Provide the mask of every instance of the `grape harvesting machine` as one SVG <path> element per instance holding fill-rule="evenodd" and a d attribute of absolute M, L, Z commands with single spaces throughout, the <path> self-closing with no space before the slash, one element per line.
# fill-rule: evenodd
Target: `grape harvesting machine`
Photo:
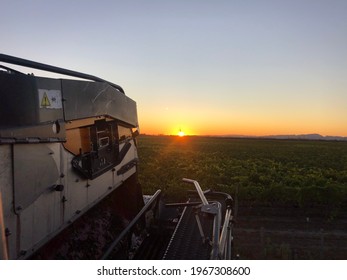
<path fill-rule="evenodd" d="M 0 54 L 0 115 L 0 259 L 233 259 L 232 210 L 232 198 L 227 194 L 208 190 L 203 192 L 197 180 L 182 179 L 193 187 L 187 192 L 187 201 L 176 203 L 166 203 L 159 188 L 153 195 L 143 195 L 137 176 L 139 160 L 137 146 L 139 131 L 136 102 L 125 95 L 123 87 L 91 75 L 7 55 Z M 39 70 L 49 74 L 42 77 L 31 74 L 24 74 L 21 67 Z"/>

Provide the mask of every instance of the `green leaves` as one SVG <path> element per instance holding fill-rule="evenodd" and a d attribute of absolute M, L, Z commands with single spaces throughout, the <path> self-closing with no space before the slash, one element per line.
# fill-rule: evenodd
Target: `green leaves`
<path fill-rule="evenodd" d="M 330 210 L 347 204 L 347 142 L 280 140 L 250 139 L 236 139 L 205 137 L 186 137 L 182 138 L 165 136 L 139 136 L 139 179 L 144 189 L 144 193 L 152 193 L 159 188 L 163 189 L 171 200 L 182 199 L 186 197 L 186 190 L 193 187 L 180 182 L 183 177 L 198 180 L 203 189 L 210 188 L 235 195 L 237 187 L 239 201 L 250 204 L 273 205 L 308 207 L 323 206 Z"/>

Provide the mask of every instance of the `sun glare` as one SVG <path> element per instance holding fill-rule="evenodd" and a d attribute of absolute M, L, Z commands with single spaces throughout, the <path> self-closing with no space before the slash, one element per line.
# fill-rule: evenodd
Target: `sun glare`
<path fill-rule="evenodd" d="M 185 133 L 184 132 L 180 130 L 178 133 L 178 136 L 181 137 L 185 136 Z"/>

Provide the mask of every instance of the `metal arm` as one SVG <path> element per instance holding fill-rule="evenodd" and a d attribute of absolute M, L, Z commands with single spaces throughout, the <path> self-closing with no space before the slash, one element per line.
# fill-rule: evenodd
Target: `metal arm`
<path fill-rule="evenodd" d="M 195 187 L 201 200 L 203 204 L 203 205 L 207 205 L 209 204 L 199 184 L 196 180 L 194 180 L 190 179 L 184 178 L 182 180 L 187 183 L 191 183 L 194 184 Z"/>
<path fill-rule="evenodd" d="M 223 259 L 221 258 L 230 259 L 231 257 L 231 246 L 232 238 L 231 234 L 230 223 L 232 219 L 231 203 L 232 199 L 230 196 L 227 196 L 227 202 L 226 200 L 227 207 L 224 220 L 223 227 L 221 224 L 222 217 L 221 208 L 221 203 L 217 202 L 213 202 L 209 203 L 206 198 L 198 182 L 194 180 L 183 178 L 184 182 L 195 184 L 194 185 L 202 202 L 201 210 L 202 212 L 212 214 L 214 217 L 213 227 L 211 259 Z M 200 222 L 198 217 L 196 214 L 198 226 L 201 236 L 203 240 L 205 239 Z"/>

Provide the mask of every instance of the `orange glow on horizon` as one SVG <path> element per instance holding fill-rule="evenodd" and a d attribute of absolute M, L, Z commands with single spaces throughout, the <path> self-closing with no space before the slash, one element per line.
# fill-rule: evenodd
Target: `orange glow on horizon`
<path fill-rule="evenodd" d="M 155 135 L 172 135 L 177 136 L 180 130 L 184 131 L 186 136 L 202 135 L 229 136 L 254 136 L 316 134 L 324 136 L 347 136 L 346 124 L 347 114 L 343 107 L 343 102 L 339 99 L 334 99 L 321 93 L 314 99 L 309 99 L 308 108 L 304 99 L 291 97 L 289 89 L 284 89 L 279 98 L 275 93 L 263 91 L 256 91 L 257 95 L 252 99 L 248 99 L 253 93 L 245 90 L 235 94 L 235 99 L 231 99 L 227 96 L 222 100 L 216 99 L 211 95 L 207 94 L 197 98 L 189 98 L 184 101 L 180 99 L 171 99 L 174 95 L 174 91 L 168 91 L 164 98 L 149 103 L 139 107 L 139 124 L 141 133 Z M 305 96 L 303 91 L 302 96 Z"/>
<path fill-rule="evenodd" d="M 233 136 L 251 136 L 288 135 L 312 134 L 316 133 L 325 136 L 347 136 L 342 117 L 337 121 L 333 122 L 323 118 L 320 119 L 313 116 L 305 116 L 305 118 L 294 116 L 287 117 L 280 115 L 275 119 L 272 115 L 260 116 L 252 114 L 248 115 L 229 115 L 229 113 L 224 111 L 216 112 L 210 119 L 211 114 L 204 115 L 199 111 L 194 115 L 185 114 L 184 117 L 169 114 L 165 115 L 159 114 L 144 114 L 140 119 L 140 130 L 142 134 L 157 135 L 172 135 L 179 136 L 184 133 L 185 136 L 204 135 L 210 135 L 223 136 L 228 135 Z"/>
<path fill-rule="evenodd" d="M 251 136 L 255 137 L 259 136 L 276 135 L 291 135 L 310 134 L 317 133 L 323 136 L 340 136 L 347 137 L 346 133 L 341 133 L 341 131 L 335 130 L 321 129 L 317 126 L 301 125 L 303 126 L 292 126 L 288 125 L 283 127 L 274 125 L 271 127 L 268 125 L 258 126 L 244 125 L 236 124 L 235 122 L 234 126 L 230 125 L 230 130 L 228 126 L 219 125 L 211 126 L 203 126 L 195 124 L 192 125 L 193 129 L 184 128 L 184 131 L 174 127 L 170 129 L 169 127 L 153 126 L 146 127 L 146 125 L 140 126 L 141 133 L 152 135 L 176 135 L 180 137 L 198 135 L 196 136 L 210 135 L 223 136 L 227 135 L 244 136 Z"/>

